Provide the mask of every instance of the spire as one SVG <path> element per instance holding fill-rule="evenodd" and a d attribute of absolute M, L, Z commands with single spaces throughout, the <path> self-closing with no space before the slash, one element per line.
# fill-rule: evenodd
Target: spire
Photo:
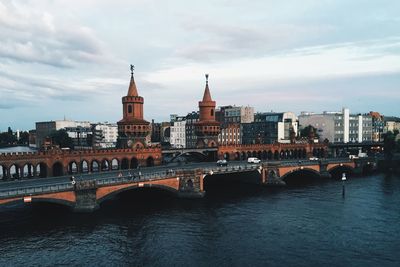
<path fill-rule="evenodd" d="M 131 72 L 131 77 L 128 93 L 127 95 L 130 96 L 138 96 L 138 93 L 137 88 L 135 83 L 133 74 L 134 72 L 134 65 L 131 64 L 130 66 Z"/>
<path fill-rule="evenodd" d="M 212 101 L 212 100 L 208 84 L 208 80 L 209 74 L 205 74 L 206 80 L 206 85 L 204 93 L 203 100 L 201 101 L 206 102 Z"/>

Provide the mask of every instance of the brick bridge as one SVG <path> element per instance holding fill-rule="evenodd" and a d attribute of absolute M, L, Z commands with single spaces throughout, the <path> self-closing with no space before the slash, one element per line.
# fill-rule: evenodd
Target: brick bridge
<path fill-rule="evenodd" d="M 134 190 L 140 188 L 156 188 L 167 191 L 179 197 L 190 198 L 202 197 L 205 193 L 204 184 L 208 179 L 219 179 L 223 176 L 228 179 L 233 174 L 249 174 L 240 176 L 243 182 L 251 176 L 257 176 L 256 183 L 262 185 L 284 185 L 288 177 L 296 178 L 300 173 L 322 177 L 331 177 L 335 173 L 350 172 L 359 173 L 374 166 L 372 159 L 365 158 L 361 160 L 337 159 L 327 159 L 316 161 L 284 161 L 268 162 L 260 164 L 248 164 L 244 162 L 232 162 L 228 167 L 218 167 L 213 163 L 204 163 L 177 169 L 170 169 L 163 167 L 142 168 L 143 174 L 136 170 L 114 171 L 82 175 L 77 180 L 76 184 L 71 184 L 70 176 L 42 179 L 33 179 L 25 181 L 4 182 L 0 188 L 0 204 L 16 202 L 26 203 L 37 202 L 53 202 L 69 206 L 75 211 L 88 212 L 97 209 L 103 201 L 126 190 Z"/>

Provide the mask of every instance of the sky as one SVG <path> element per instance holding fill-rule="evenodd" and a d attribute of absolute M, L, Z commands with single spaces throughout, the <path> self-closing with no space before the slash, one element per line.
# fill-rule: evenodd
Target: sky
<path fill-rule="evenodd" d="M 68 119 L 96 122 L 116 122 L 122 118 L 121 98 L 127 94 L 130 77 L 130 64 L 135 64 L 135 79 L 139 93 L 145 100 L 144 112 L 146 120 L 167 121 L 172 113 L 183 115 L 196 110 L 204 92 L 205 73 L 209 73 L 209 83 L 212 96 L 218 105 L 253 105 L 256 111 L 291 111 L 298 114 L 302 111 L 338 111 L 347 106 L 352 113 L 366 113 L 376 111 L 388 116 L 400 116 L 400 0 L 301 0 L 218 0 L 189 1 L 181 0 L 162 1 L 148 0 L 82 0 L 78 1 L 56 0 L 0 0 L 0 132 L 8 128 L 25 130 L 34 129 L 37 121 Z"/>

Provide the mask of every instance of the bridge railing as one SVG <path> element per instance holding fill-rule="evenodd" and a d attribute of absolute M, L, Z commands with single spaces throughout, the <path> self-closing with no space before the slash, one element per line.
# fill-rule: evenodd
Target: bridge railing
<path fill-rule="evenodd" d="M 56 184 L 40 186 L 31 186 L 22 188 L 14 189 L 6 189 L 0 190 L 0 199 L 16 197 L 34 195 L 36 194 L 51 193 L 66 191 L 72 190 L 74 188 L 72 184 L 70 183 L 60 183 Z"/>
<path fill-rule="evenodd" d="M 220 173 L 233 172 L 250 171 L 255 170 L 260 167 L 258 166 L 260 165 L 232 165 L 234 166 L 219 167 L 215 167 L 203 168 L 203 172 L 206 174 L 210 173 L 211 171 L 214 173 Z"/>

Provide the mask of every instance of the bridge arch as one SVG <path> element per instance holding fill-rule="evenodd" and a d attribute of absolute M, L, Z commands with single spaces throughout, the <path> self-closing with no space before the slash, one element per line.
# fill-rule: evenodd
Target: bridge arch
<path fill-rule="evenodd" d="M 78 173 L 78 166 L 76 162 L 77 161 L 71 161 L 70 163 L 69 161 L 68 168 L 68 174 L 74 174 Z"/>
<path fill-rule="evenodd" d="M 151 156 L 149 156 L 146 160 L 146 165 L 147 167 L 151 167 L 154 166 L 154 158 Z"/>
<path fill-rule="evenodd" d="M 80 165 L 81 169 L 81 172 L 84 173 L 88 173 L 89 171 L 89 164 L 87 160 L 83 160 Z"/>
<path fill-rule="evenodd" d="M 354 169 L 353 166 L 351 166 L 344 164 L 339 164 L 335 166 L 327 169 L 327 171 L 331 174 L 332 178 L 337 179 L 341 178 L 343 173 L 344 173 L 347 175 L 351 175 L 354 173 Z"/>
<path fill-rule="evenodd" d="M 34 177 L 34 166 L 30 163 L 26 163 L 23 168 L 21 177 L 27 178 Z"/>
<path fill-rule="evenodd" d="M 58 161 L 54 163 L 52 167 L 52 172 L 53 170 L 52 176 L 54 177 L 59 176 L 63 176 L 64 174 L 64 168 L 63 164 L 59 161 Z"/>
<path fill-rule="evenodd" d="M 102 194 L 100 198 L 96 200 L 99 205 L 106 200 L 107 200 L 123 192 L 129 191 L 140 190 L 144 188 L 146 188 L 157 189 L 168 193 L 177 196 L 180 192 L 174 188 L 168 186 L 157 184 L 143 184 L 140 188 L 137 184 L 133 184 L 128 186 L 109 191 L 109 190 L 104 194 Z"/>
<path fill-rule="evenodd" d="M 43 178 L 47 177 L 48 169 L 47 164 L 43 163 L 45 162 L 41 162 L 36 165 L 36 176 L 42 178 Z"/>
<path fill-rule="evenodd" d="M 139 165 L 138 159 L 136 157 L 132 157 L 130 161 L 130 168 L 132 169 L 136 169 Z"/>
<path fill-rule="evenodd" d="M 0 180 L 3 180 L 7 178 L 7 168 L 5 166 L 1 165 L 0 166 Z"/>
<path fill-rule="evenodd" d="M 91 172 L 98 172 L 100 169 L 99 164 L 97 160 L 93 160 L 91 163 Z"/>
<path fill-rule="evenodd" d="M 311 182 L 321 178 L 321 176 L 319 172 L 313 169 L 309 168 L 305 168 L 301 169 L 302 168 L 297 168 L 283 175 L 281 178 L 287 185 L 299 185 Z"/>
<path fill-rule="evenodd" d="M 11 165 L 8 171 L 10 179 L 11 178 L 16 179 L 20 178 L 20 168 L 18 164 L 14 164 L 12 165 Z"/>
<path fill-rule="evenodd" d="M 119 163 L 118 159 L 114 158 L 113 160 L 112 158 L 111 165 L 111 169 L 114 170 L 118 170 L 119 168 Z"/>
<path fill-rule="evenodd" d="M 101 170 L 104 171 L 109 171 L 110 169 L 110 164 L 108 160 L 109 159 L 103 159 L 101 162 Z"/>

